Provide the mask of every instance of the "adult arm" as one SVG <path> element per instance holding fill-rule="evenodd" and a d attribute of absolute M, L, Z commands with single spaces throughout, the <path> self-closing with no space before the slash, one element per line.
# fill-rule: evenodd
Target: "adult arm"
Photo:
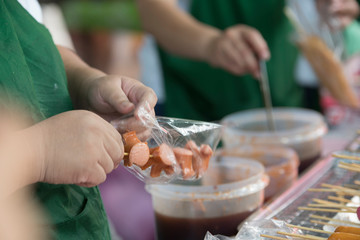
<path fill-rule="evenodd" d="M 250 73 L 255 77 L 259 77 L 258 59 L 268 59 L 270 55 L 266 42 L 258 31 L 250 27 L 243 25 L 237 25 L 229 28 L 223 31 L 208 25 L 201 23 L 177 7 L 175 0 L 137 0 L 143 28 L 154 36 L 161 46 L 170 52 L 180 56 L 207 62 L 215 67 L 220 67 L 234 74 L 239 75 Z"/>

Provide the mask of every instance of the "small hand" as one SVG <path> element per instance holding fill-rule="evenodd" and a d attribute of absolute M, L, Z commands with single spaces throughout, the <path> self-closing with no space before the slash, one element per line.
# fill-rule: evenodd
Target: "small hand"
<path fill-rule="evenodd" d="M 43 159 L 39 180 L 45 182 L 57 184 L 75 184 L 88 187 L 97 185 L 106 180 L 106 174 L 110 173 L 114 168 L 118 166 L 123 157 L 123 145 L 121 135 L 107 122 L 95 114 L 88 111 L 78 110 L 63 113 L 50 118 L 32 127 L 33 135 L 33 140 L 36 144 L 33 151 L 38 150 L 39 159 Z"/>
<path fill-rule="evenodd" d="M 96 113 L 109 122 L 115 121 L 125 115 L 134 111 L 134 117 L 128 118 L 120 122 L 118 120 L 116 126 L 121 133 L 131 130 L 136 131 L 139 137 L 143 139 L 141 134 L 149 128 L 146 126 L 139 119 L 139 112 L 141 109 L 145 109 L 155 117 L 154 107 L 157 101 L 156 95 L 151 88 L 147 87 L 137 80 L 122 76 L 106 75 L 89 81 L 85 89 L 86 108 Z"/>
<path fill-rule="evenodd" d="M 216 39 L 215 39 L 210 47 L 208 60 L 213 66 L 222 68 L 236 75 L 241 75 L 249 73 L 254 77 L 258 79 L 260 78 L 260 71 L 258 61 L 258 59 L 270 59 L 270 53 L 267 44 L 261 35 L 256 29 L 243 25 L 237 25 L 227 29 Z"/>

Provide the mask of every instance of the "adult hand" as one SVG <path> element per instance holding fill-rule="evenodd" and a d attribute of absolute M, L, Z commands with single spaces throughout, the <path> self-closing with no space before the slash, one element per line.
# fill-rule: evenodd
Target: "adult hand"
<path fill-rule="evenodd" d="M 110 122 L 115 122 L 114 126 L 122 133 L 131 130 L 135 130 L 140 138 L 144 139 L 149 127 L 144 125 L 142 121 L 139 120 L 140 111 L 144 109 L 154 116 L 155 116 L 154 107 L 157 101 L 156 95 L 151 88 L 147 87 L 137 80 L 122 76 L 109 75 L 105 75 L 89 81 L 86 81 L 82 89 L 85 109 L 86 108 L 96 113 L 101 116 L 106 120 Z M 118 119 L 127 114 L 131 113 L 133 110 L 134 112 L 133 116 L 123 119 L 120 122 Z"/>
<path fill-rule="evenodd" d="M 121 135 L 107 122 L 95 114 L 88 111 L 77 110 L 60 114 L 43 121 L 35 125 L 29 129 L 34 143 L 33 149 L 38 152 L 38 159 L 42 159 L 39 181 L 57 184 L 75 184 L 88 187 L 97 185 L 106 180 L 106 174 L 110 173 L 114 168 L 118 166 L 123 157 L 123 145 Z"/>
<path fill-rule="evenodd" d="M 221 35 L 210 44 L 208 52 L 209 52 L 208 61 L 213 66 L 222 68 L 236 75 L 242 75 L 248 73 L 258 79 L 260 78 L 259 59 L 263 59 L 266 60 L 270 58 L 270 53 L 266 42 L 258 31 L 251 27 L 243 25 L 237 25 L 227 29 L 221 33 Z"/>
<path fill-rule="evenodd" d="M 331 26 L 335 28 L 340 28 L 340 29 L 345 27 L 349 24 L 355 19 L 359 16 L 359 6 L 356 0 L 317 0 L 317 5 L 319 12 L 321 15 L 330 25 Z M 338 21 L 335 24 L 330 21 L 331 18 L 334 18 Z"/>

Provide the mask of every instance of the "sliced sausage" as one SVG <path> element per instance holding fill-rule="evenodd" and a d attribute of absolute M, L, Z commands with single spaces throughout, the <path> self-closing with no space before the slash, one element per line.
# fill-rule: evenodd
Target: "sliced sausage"
<path fill-rule="evenodd" d="M 173 151 L 175 155 L 176 160 L 180 167 L 182 171 L 182 174 L 184 179 L 188 179 L 194 176 L 194 171 L 192 167 L 192 163 L 193 153 L 188 149 L 182 148 L 176 147 L 178 148 L 174 148 Z"/>
<path fill-rule="evenodd" d="M 201 175 L 208 169 L 209 161 L 211 157 L 213 154 L 213 152 L 210 146 L 206 144 L 202 144 L 200 147 L 200 155 L 202 159 L 202 170 Z"/>
<path fill-rule="evenodd" d="M 360 236 L 355 234 L 340 232 L 336 232 L 332 234 L 331 235 L 328 239 L 329 240 L 359 240 L 360 238 Z"/>
<path fill-rule="evenodd" d="M 163 143 L 157 149 L 156 147 L 152 153 L 152 157 L 156 160 L 159 160 L 164 164 L 168 166 L 171 166 L 175 164 L 176 163 L 176 159 L 173 151 L 167 144 Z"/>
<path fill-rule="evenodd" d="M 124 151 L 128 153 L 129 153 L 132 147 L 136 144 L 141 142 L 136 135 L 136 133 L 135 131 L 131 131 L 123 134 L 122 136 L 124 140 Z"/>
<path fill-rule="evenodd" d="M 129 160 L 130 164 L 134 164 L 140 167 L 144 166 L 148 161 L 150 157 L 150 151 L 148 145 L 145 143 L 141 142 L 132 146 L 132 147 L 129 153 Z"/>
<path fill-rule="evenodd" d="M 164 165 L 160 163 L 157 163 L 153 164 L 151 168 L 150 175 L 151 177 L 155 178 L 160 176 L 163 169 Z"/>
<path fill-rule="evenodd" d="M 360 228 L 354 227 L 342 226 L 340 226 L 336 228 L 335 231 L 336 232 L 341 232 L 355 234 L 360 235 Z M 360 236 L 357 237 L 360 239 Z"/>

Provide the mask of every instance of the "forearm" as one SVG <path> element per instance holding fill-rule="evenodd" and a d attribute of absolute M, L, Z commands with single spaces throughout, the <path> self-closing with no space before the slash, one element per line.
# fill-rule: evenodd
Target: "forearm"
<path fill-rule="evenodd" d="M 217 29 L 201 23 L 177 7 L 175 0 L 137 0 L 143 28 L 154 36 L 161 46 L 170 52 L 181 56 L 206 61 L 208 58 L 209 50 L 216 39 L 220 36 L 221 32 Z"/>
<path fill-rule="evenodd" d="M 6 136 L 1 136 L 0 147 L 0 198 L 9 196 L 16 191 L 26 186 L 37 182 L 41 180 L 42 164 L 43 160 L 40 155 L 41 150 L 38 148 L 42 148 L 39 143 L 40 139 L 40 134 L 34 135 L 34 127 L 32 127 L 27 129 L 15 132 Z"/>
<path fill-rule="evenodd" d="M 58 45 L 57 47 L 63 60 L 67 77 L 68 83 L 68 88 L 74 107 L 78 108 L 84 104 L 81 101 L 81 97 L 83 85 L 84 85 L 84 81 L 90 81 L 93 79 L 107 75 L 99 70 L 91 67 L 84 62 L 78 55 L 68 48 L 64 47 Z"/>

